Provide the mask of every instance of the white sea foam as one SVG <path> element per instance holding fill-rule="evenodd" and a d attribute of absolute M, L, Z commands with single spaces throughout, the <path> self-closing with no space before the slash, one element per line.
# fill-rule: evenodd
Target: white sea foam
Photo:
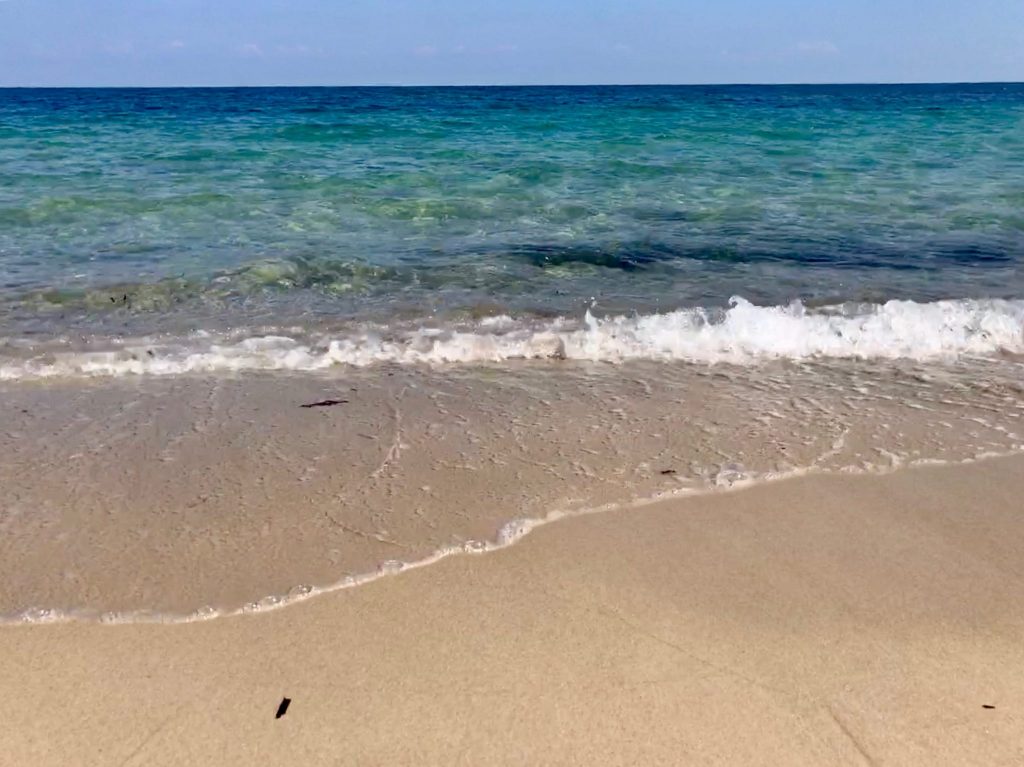
<path fill-rule="evenodd" d="M 0 380 L 69 376 L 164 375 L 194 372 L 263 370 L 315 371 L 338 365 L 365 366 L 376 364 L 445 364 L 547 358 L 616 362 L 637 359 L 746 364 L 772 358 L 903 358 L 923 360 L 1024 351 L 1024 300 L 954 300 L 925 303 L 893 300 L 884 304 L 827 307 L 811 310 L 797 301 L 787 306 L 759 307 L 741 298 L 734 298 L 726 310 L 687 309 L 658 314 L 596 318 L 588 311 L 582 322 L 560 319 L 542 324 L 517 322 L 508 318 L 490 319 L 468 329 L 425 327 L 402 331 L 374 329 L 306 343 L 287 336 L 261 336 L 227 344 L 196 336 L 190 344 L 125 346 L 112 351 L 61 352 L 0 363 Z"/>
<path fill-rule="evenodd" d="M 356 575 L 348 575 L 333 584 L 319 587 L 304 585 L 293 588 L 286 595 L 269 595 L 236 609 L 220 609 L 205 605 L 185 615 L 145 610 L 103 613 L 87 608 L 68 609 L 32 608 L 13 615 L 0 615 L 0 625 L 51 624 L 79 622 L 96 622 L 109 625 L 130 624 L 176 624 L 200 622 L 226 617 L 261 613 L 282 609 L 318 596 L 365 585 L 383 578 L 430 566 L 448 558 L 461 555 L 480 556 L 514 546 L 540 528 L 565 519 L 599 514 L 619 510 L 639 509 L 664 501 L 708 494 L 740 491 L 762 483 L 771 483 L 813 474 L 828 473 L 816 466 L 760 474 L 744 473 L 737 467 L 737 473 L 724 483 L 716 480 L 702 487 L 682 487 L 624 503 L 615 503 L 567 511 L 556 508 L 542 517 L 511 520 L 503 525 L 493 541 L 468 541 L 460 545 L 443 546 L 425 557 L 410 561 L 391 560 L 383 563 L 375 570 Z M 986 451 L 972 457 L 955 461 L 939 459 L 921 459 L 907 462 L 905 466 L 967 465 L 981 461 L 1019 454 L 1024 445 L 1004 452 Z M 850 465 L 839 469 L 840 474 L 890 474 L 899 467 L 867 469 Z"/>
<path fill-rule="evenodd" d="M 816 471 L 811 468 L 778 473 L 746 474 L 727 484 L 713 482 L 701 487 L 684 487 L 663 491 L 625 503 L 614 503 L 573 510 L 554 509 L 542 517 L 513 519 L 503 525 L 493 540 L 474 540 L 444 546 L 421 558 L 409 561 L 389 560 L 380 564 L 375 570 L 355 575 L 348 575 L 333 584 L 319 587 L 304 585 L 293 588 L 287 594 L 266 596 L 236 609 L 217 609 L 210 606 L 203 606 L 188 614 L 175 614 L 144 610 L 102 613 L 88 608 L 66 610 L 51 608 L 32 608 L 13 615 L 0 615 L 0 625 L 47 624 L 78 622 L 96 622 L 109 625 L 128 624 L 175 624 L 200 622 L 222 617 L 262 613 L 284 608 L 320 595 L 361 586 L 383 578 L 430 566 L 450 557 L 462 555 L 484 555 L 515 545 L 541 527 L 569 518 L 586 516 L 618 510 L 637 509 L 662 501 L 710 493 L 738 490 L 760 482 L 772 482 Z"/>

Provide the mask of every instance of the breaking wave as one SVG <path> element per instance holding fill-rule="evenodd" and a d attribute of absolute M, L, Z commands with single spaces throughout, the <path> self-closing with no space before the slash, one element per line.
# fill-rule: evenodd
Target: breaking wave
<path fill-rule="evenodd" d="M 111 350 L 81 352 L 60 351 L 0 361 L 0 380 L 70 376 L 168 375 L 195 372 L 275 370 L 314 371 L 336 366 L 367 366 L 377 364 L 449 364 L 544 358 L 612 362 L 636 359 L 713 363 L 753 364 L 764 359 L 862 358 L 929 360 L 1005 352 L 1024 353 L 1024 300 L 951 300 L 922 303 L 905 301 L 810 308 L 798 302 L 783 306 L 757 306 L 737 296 L 726 309 L 692 308 L 657 314 L 597 318 L 588 311 L 582 321 L 563 318 L 541 323 L 496 316 L 465 327 L 370 328 L 308 340 L 282 335 L 265 335 L 227 342 L 202 334 L 183 343 L 124 343 Z"/>

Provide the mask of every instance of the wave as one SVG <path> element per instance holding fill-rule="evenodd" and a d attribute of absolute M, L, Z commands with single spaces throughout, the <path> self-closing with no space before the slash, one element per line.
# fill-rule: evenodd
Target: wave
<path fill-rule="evenodd" d="M 373 570 L 345 577 L 325 586 L 299 585 L 282 594 L 269 595 L 249 602 L 237 609 L 220 609 L 207 605 L 185 615 L 148 610 L 102 612 L 86 607 L 71 609 L 36 607 L 9 614 L 0 614 L 0 626 L 33 624 L 96 623 L 111 625 L 138 624 L 180 624 L 207 621 L 217 618 L 274 611 L 326 594 L 357 587 L 388 577 L 430 566 L 448 558 L 461 555 L 480 556 L 514 546 L 540 528 L 567 519 L 617 511 L 640 509 L 660 502 L 710 494 L 744 490 L 759 484 L 777 482 L 822 472 L 814 466 L 787 471 L 758 474 L 729 470 L 714 477 L 705 485 L 658 492 L 650 496 L 637 498 L 627 502 L 605 504 L 569 511 L 556 508 L 539 517 L 513 519 L 502 525 L 492 540 L 472 539 L 459 544 L 444 545 L 420 558 L 409 560 L 386 560 Z M 958 463 L 969 463 L 987 458 L 999 457 L 1004 454 L 987 454 Z M 851 473 L 873 473 L 860 469 L 850 469 Z"/>
<path fill-rule="evenodd" d="M 376 569 L 355 575 L 348 575 L 337 581 L 323 586 L 299 585 L 282 594 L 269 595 L 249 602 L 237 609 L 219 609 L 207 604 L 186 615 L 147 610 L 101 612 L 90 608 L 69 609 L 36 607 L 9 614 L 0 614 L 0 626 L 81 623 L 96 623 L 108 625 L 144 624 L 182 624 L 203 622 L 225 617 L 258 614 L 279 610 L 324 595 L 365 585 L 384 578 L 427 567 L 455 556 L 480 556 L 514 546 L 540 528 L 568 519 L 618 511 L 637 510 L 662 502 L 718 493 L 742 491 L 759 485 L 791 480 L 806 476 L 836 473 L 812 466 L 759 474 L 727 471 L 703 486 L 663 491 L 626 502 L 605 504 L 570 511 L 555 509 L 540 517 L 514 519 L 502 525 L 492 540 L 469 540 L 459 544 L 444 545 L 419 559 L 383 561 Z M 884 469 L 868 469 L 861 467 L 844 467 L 840 473 L 859 475 L 886 475 L 903 468 L 967 465 L 983 461 L 1019 455 L 1020 448 L 1001 452 L 988 451 L 957 461 L 922 459 Z"/>
<path fill-rule="evenodd" d="M 514 546 L 539 528 L 569 518 L 587 516 L 619 510 L 638 509 L 660 502 L 712 493 L 741 490 L 760 483 L 775 482 L 814 473 L 818 470 L 813 467 L 760 475 L 731 471 L 715 477 L 706 485 L 701 487 L 687 487 L 661 492 L 622 503 L 611 503 L 569 511 L 555 509 L 540 517 L 512 519 L 501 526 L 492 540 L 470 540 L 460 544 L 444 545 L 421 558 L 408 561 L 396 560 L 384 561 L 374 570 L 356 575 L 349 575 L 334 583 L 324 586 L 299 585 L 280 595 L 271 595 L 249 602 L 238 609 L 219 609 L 206 605 L 188 614 L 173 614 L 147 610 L 108 612 L 104 613 L 88 608 L 68 609 L 36 607 L 10 614 L 0 614 L 0 625 L 49 624 L 80 622 L 112 625 L 133 624 L 179 624 L 206 621 L 221 617 L 268 612 L 306 601 L 320 595 L 357 587 L 388 577 L 435 564 L 450 557 L 462 555 L 483 555 Z"/>
<path fill-rule="evenodd" d="M 444 364 L 504 361 L 518 359 L 552 359 L 617 362 L 634 359 L 715 363 L 752 364 L 768 359 L 850 358 L 931 360 L 1005 352 L 1024 353 L 1024 300 L 948 300 L 925 303 L 905 301 L 810 308 L 797 301 L 785 306 L 758 306 L 735 296 L 726 309 L 692 308 L 657 314 L 597 318 L 588 310 L 582 321 L 563 318 L 543 323 L 518 321 L 508 317 L 489 318 L 470 326 L 405 329 L 369 328 L 308 342 L 284 335 L 265 335 L 227 343 L 203 333 L 183 344 L 124 344 L 113 350 L 53 353 L 0 363 L 0 380 L 70 376 L 165 375 L 195 372 L 274 370 L 315 371 L 337 366 L 367 366 L 377 364 Z"/>

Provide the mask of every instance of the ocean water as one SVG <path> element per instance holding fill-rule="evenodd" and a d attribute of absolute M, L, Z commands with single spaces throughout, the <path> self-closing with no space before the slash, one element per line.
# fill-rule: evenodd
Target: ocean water
<path fill-rule="evenodd" d="M 924 463 L 957 463 L 1024 450 L 1024 84 L 943 86 L 93 90 L 0 90 L 0 611 L 0 620 L 190 620 L 271 608 L 438 560 L 508 546 L 545 521 L 816 472 L 881 473 Z"/>
<path fill-rule="evenodd" d="M 121 90 L 0 90 L 0 377 L 173 372 L 198 369 L 311 368 L 390 361 L 441 362 L 545 356 L 616 360 L 633 357 L 739 361 L 767 356 L 928 356 L 1024 351 L 1024 84 L 785 87 L 314 88 Z"/>

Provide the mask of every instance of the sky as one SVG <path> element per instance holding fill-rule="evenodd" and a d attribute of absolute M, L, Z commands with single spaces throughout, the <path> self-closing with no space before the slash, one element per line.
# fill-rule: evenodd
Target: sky
<path fill-rule="evenodd" d="M 0 0 L 0 86 L 380 85 L 465 84 L 938 82 L 1024 80 L 1024 0 L 4 0 L 2 0 Z"/>

